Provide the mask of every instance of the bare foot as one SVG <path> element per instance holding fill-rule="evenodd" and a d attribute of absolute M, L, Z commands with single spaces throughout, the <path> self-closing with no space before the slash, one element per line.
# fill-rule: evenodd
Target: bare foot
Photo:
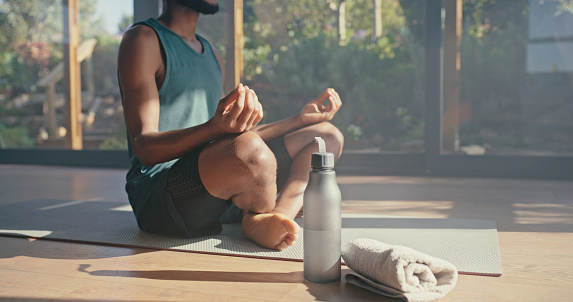
<path fill-rule="evenodd" d="M 300 229 L 299 225 L 295 221 L 280 213 L 271 213 L 257 214 L 249 213 L 243 217 L 242 228 L 245 236 L 260 245 L 267 248 L 275 249 L 280 251 L 294 244 L 298 237 L 298 233 Z"/>

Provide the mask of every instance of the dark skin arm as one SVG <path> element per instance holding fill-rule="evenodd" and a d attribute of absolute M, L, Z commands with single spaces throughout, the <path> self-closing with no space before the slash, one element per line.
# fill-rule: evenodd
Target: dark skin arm
<path fill-rule="evenodd" d="M 260 135 L 264 140 L 268 140 L 304 127 L 332 120 L 337 111 L 339 110 L 342 104 L 341 100 L 337 92 L 334 89 L 330 88 L 324 91 L 321 95 L 307 103 L 299 114 L 283 120 L 268 124 L 256 126 L 253 131 Z M 325 107 L 324 103 L 329 99 L 329 105 Z"/>
<path fill-rule="evenodd" d="M 136 26 L 125 34 L 120 47 L 118 59 L 119 78 L 124 99 L 124 114 L 133 149 L 139 160 L 145 165 L 151 165 L 171 160 L 180 157 L 189 151 L 199 146 L 228 134 L 245 132 L 251 130 L 262 118 L 262 108 L 254 92 L 247 87 L 240 85 L 220 101 L 214 117 L 205 123 L 197 126 L 183 129 L 162 132 L 158 132 L 159 114 L 159 100 L 158 89 L 161 85 L 165 75 L 165 69 L 158 39 L 153 30 L 146 26 Z"/>

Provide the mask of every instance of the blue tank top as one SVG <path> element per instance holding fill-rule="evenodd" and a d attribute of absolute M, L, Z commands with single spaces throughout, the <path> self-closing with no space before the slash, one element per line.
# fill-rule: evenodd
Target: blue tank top
<path fill-rule="evenodd" d="M 194 50 L 179 36 L 155 19 L 151 18 L 133 25 L 143 24 L 150 27 L 154 30 L 165 53 L 166 69 L 165 79 L 159 90 L 160 114 L 158 128 L 160 132 L 187 128 L 201 124 L 209 120 L 215 113 L 222 91 L 222 72 L 217 59 L 209 42 L 199 35 L 196 35 L 203 47 L 203 52 L 199 53 Z M 128 152 L 132 166 L 126 176 L 126 191 L 135 214 L 137 216 L 155 192 L 164 191 L 166 184 L 166 173 L 161 173 L 170 168 L 178 159 L 150 166 L 145 166 L 136 158 L 128 136 Z"/>

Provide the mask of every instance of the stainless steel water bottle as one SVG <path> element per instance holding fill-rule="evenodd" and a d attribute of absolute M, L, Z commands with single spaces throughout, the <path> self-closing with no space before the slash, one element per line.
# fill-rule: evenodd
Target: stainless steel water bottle
<path fill-rule="evenodd" d="M 304 276 L 306 280 L 317 283 L 326 283 L 339 281 L 341 276 L 341 193 L 337 183 L 334 168 L 334 154 L 325 152 L 325 144 L 322 138 L 316 136 L 315 141 L 319 146 L 319 151 L 312 154 L 309 181 L 304 193 L 303 206 Z"/>

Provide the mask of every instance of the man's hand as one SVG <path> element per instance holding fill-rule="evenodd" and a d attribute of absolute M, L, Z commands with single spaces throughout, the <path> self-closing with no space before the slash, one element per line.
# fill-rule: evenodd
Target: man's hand
<path fill-rule="evenodd" d="M 239 84 L 233 91 L 219 102 L 215 115 L 210 121 L 217 129 L 217 130 L 223 134 L 240 133 L 248 131 L 257 125 L 263 117 L 263 110 L 254 91 L 243 85 Z"/>
<path fill-rule="evenodd" d="M 318 123 L 332 120 L 334 116 L 339 109 L 342 104 L 341 100 L 337 92 L 333 88 L 329 88 L 319 96 L 305 105 L 303 109 L 300 114 L 300 119 L 304 125 L 310 125 Z M 324 103 L 329 99 L 329 105 L 325 107 Z"/>

